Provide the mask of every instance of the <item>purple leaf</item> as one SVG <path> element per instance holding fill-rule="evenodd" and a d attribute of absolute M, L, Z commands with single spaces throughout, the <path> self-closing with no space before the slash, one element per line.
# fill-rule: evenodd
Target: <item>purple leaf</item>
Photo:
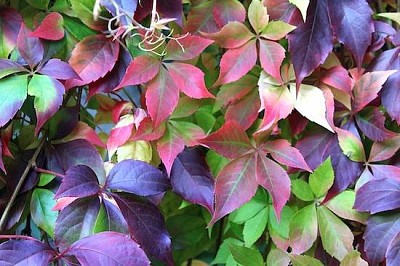
<path fill-rule="evenodd" d="M 355 116 L 357 124 L 363 133 L 369 138 L 374 141 L 379 142 L 383 141 L 387 139 L 395 136 L 395 133 L 390 131 L 385 128 L 385 117 L 383 113 L 376 107 L 369 107 L 365 108 Z"/>
<path fill-rule="evenodd" d="M 325 61 L 333 46 L 333 34 L 330 25 L 327 0 L 311 0 L 308 9 L 306 22 L 298 26 L 292 33 L 288 35 L 289 43 L 289 49 L 292 59 L 296 76 L 296 83 L 298 87 L 304 78 L 309 75 L 312 71 Z"/>
<path fill-rule="evenodd" d="M 127 223 L 115 201 L 104 198 L 103 198 L 102 202 L 105 212 L 107 218 L 106 231 L 110 231 L 119 232 L 125 234 L 129 234 L 128 227 Z"/>
<path fill-rule="evenodd" d="M 131 193 L 140 196 L 147 196 L 156 195 L 166 191 L 170 186 L 168 180 L 162 172 L 156 168 L 145 162 L 137 160 L 124 160 L 113 167 L 108 176 L 106 181 L 105 188 L 112 189 L 116 189 Z"/>
<path fill-rule="evenodd" d="M 400 181 L 400 167 L 395 165 L 384 165 L 372 164 L 370 165 L 373 173 L 373 176 L 378 179 L 388 178 L 391 179 L 396 179 Z"/>
<path fill-rule="evenodd" d="M 130 25 L 132 22 L 133 17 L 135 12 L 137 8 L 138 0 L 114 0 L 113 2 L 106 0 L 101 0 L 100 3 L 114 16 L 118 16 L 116 15 L 124 14 L 119 18 L 122 25 Z M 118 7 L 118 11 L 117 9 L 115 5 L 119 6 Z"/>
<path fill-rule="evenodd" d="M 48 61 L 38 72 L 44 75 L 50 76 L 56 79 L 65 80 L 74 78 L 76 79 L 80 79 L 80 77 L 68 63 L 64 62 L 59 59 L 53 58 Z"/>
<path fill-rule="evenodd" d="M 368 52 L 375 52 L 382 48 L 385 44 L 386 42 L 386 38 L 387 38 L 396 34 L 396 30 L 389 24 L 385 22 L 379 21 L 374 21 L 374 28 L 375 30 L 372 35 L 371 43 L 368 49 Z"/>
<path fill-rule="evenodd" d="M 18 50 L 23 58 L 30 67 L 32 70 L 34 66 L 35 66 L 43 59 L 44 53 L 44 48 L 42 43 L 38 37 L 29 37 L 31 33 L 31 30 L 25 26 L 22 22 L 21 27 L 21 28 L 19 32 L 17 43 Z"/>
<path fill-rule="evenodd" d="M 385 254 L 387 265 L 390 266 L 400 265 L 400 233 L 398 233 L 392 240 L 386 252 L 386 256 Z"/>
<path fill-rule="evenodd" d="M 213 204 L 214 184 L 214 180 L 206 163 L 203 155 L 196 149 L 185 149 L 175 160 L 171 172 L 171 184 L 174 191 L 184 199 L 192 203 L 201 205 L 208 209 L 211 214 L 214 208 Z"/>
<path fill-rule="evenodd" d="M 368 261 L 370 265 L 376 265 L 384 260 L 386 252 L 392 239 L 400 232 L 400 215 L 398 211 L 393 213 L 385 213 L 378 215 L 374 215 L 370 217 L 367 221 L 367 226 L 363 237 L 365 241 L 364 248 Z"/>
<path fill-rule="evenodd" d="M 96 175 L 93 170 L 89 167 L 85 165 L 76 165 L 78 166 L 73 166 L 68 169 L 56 194 L 55 193 L 55 198 L 68 197 L 84 197 L 94 195 L 98 193 L 100 189 L 98 181 Z"/>
<path fill-rule="evenodd" d="M 23 239 L 25 240 L 11 240 L 0 244 L 0 265 L 28 265 L 43 266 L 47 266 L 56 255 L 56 252 L 52 248 L 45 244 L 39 241 L 31 240 Z"/>
<path fill-rule="evenodd" d="M 329 13 L 334 34 L 339 42 L 343 43 L 347 47 L 354 57 L 359 68 L 361 68 L 364 56 L 367 49 L 371 42 L 371 37 L 374 30 L 373 21 L 371 15 L 372 15 L 372 11 L 368 4 L 365 0 L 348 0 L 346 1 L 329 1 Z M 327 27 L 326 23 L 324 26 Z"/>
<path fill-rule="evenodd" d="M 131 236 L 138 244 L 142 246 L 145 251 L 150 257 L 154 257 L 162 261 L 168 265 L 173 265 L 173 262 L 171 250 L 171 239 L 165 227 L 165 223 L 162 215 L 156 206 L 143 198 L 136 197 L 136 196 L 118 193 L 119 194 L 113 193 L 112 195 L 117 203 L 121 211 L 127 222 Z"/>
<path fill-rule="evenodd" d="M 365 212 L 370 212 L 373 214 L 379 212 L 396 209 L 400 207 L 400 180 L 386 178 L 384 179 L 373 180 L 368 182 L 358 189 L 354 206 L 358 211 Z"/>
<path fill-rule="evenodd" d="M 3 7 L 0 10 L 0 31 L 2 35 L 2 39 L 0 41 L 0 58 L 7 58 L 9 54 L 13 49 L 17 42 L 18 35 L 22 21 L 22 17 L 15 9 Z"/>
<path fill-rule="evenodd" d="M 46 147 L 47 161 L 47 169 L 59 173 L 64 174 L 70 167 L 78 165 L 87 165 L 95 172 L 98 179 L 101 184 L 103 184 L 105 180 L 105 172 L 102 159 L 96 148 L 87 141 L 82 139 L 60 144 L 56 144 L 51 146 Z"/>
<path fill-rule="evenodd" d="M 157 0 L 157 11 L 162 14 L 161 18 L 176 18 L 176 21 L 178 25 L 182 26 L 183 5 L 182 4 L 181 0 Z M 143 1 L 140 6 L 140 7 L 135 14 L 135 18 L 139 21 L 143 19 L 148 15 L 149 15 L 152 9 L 152 2 L 154 1 Z"/>
<path fill-rule="evenodd" d="M 26 69 L 16 62 L 8 59 L 0 59 L 0 79 L 9 75 L 14 74 L 19 72 L 23 72 L 27 71 Z"/>
<path fill-rule="evenodd" d="M 115 232 L 104 232 L 83 238 L 71 245 L 71 246 L 65 254 L 66 256 L 70 255 L 75 256 L 78 261 L 83 265 L 102 265 L 113 266 L 126 265 L 145 266 L 150 265 L 150 262 L 146 255 L 136 242 L 125 235 Z M 105 241 L 110 244 L 111 245 L 105 245 Z"/>

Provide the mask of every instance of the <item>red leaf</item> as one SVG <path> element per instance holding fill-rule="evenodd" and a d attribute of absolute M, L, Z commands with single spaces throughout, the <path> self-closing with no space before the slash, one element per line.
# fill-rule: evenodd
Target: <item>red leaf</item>
<path fill-rule="evenodd" d="M 291 146 L 291 145 L 287 140 L 283 139 L 276 139 L 278 140 L 269 141 L 265 143 L 262 147 L 266 152 L 270 153 L 273 158 L 280 163 L 288 166 L 296 168 L 303 169 L 309 172 L 313 172 L 312 171 L 305 161 L 302 155 L 299 150 Z"/>
<path fill-rule="evenodd" d="M 66 137 L 63 139 L 67 142 L 79 139 L 84 139 L 88 141 L 92 144 L 102 148 L 106 148 L 106 146 L 101 139 L 100 139 L 95 130 L 85 123 L 80 121 L 78 121 L 78 123 L 74 130 Z"/>
<path fill-rule="evenodd" d="M 110 157 L 116 152 L 117 148 L 125 144 L 129 139 L 131 135 L 134 128 L 134 119 L 133 115 L 129 114 L 122 116 L 114 128 L 111 130 L 110 135 L 107 142 L 107 147 L 109 154 Z"/>
<path fill-rule="evenodd" d="M 243 129 L 236 122 L 232 121 L 228 121 L 217 131 L 213 133 L 206 138 L 198 142 L 216 151 L 222 155 L 228 158 L 232 159 L 237 158 L 244 154 L 253 148 L 248 137 Z"/>
<path fill-rule="evenodd" d="M 157 143 L 157 149 L 160 157 L 167 171 L 168 175 L 170 175 L 172 166 L 175 159 L 178 155 L 180 153 L 184 150 L 185 144 L 182 138 L 178 135 L 176 133 L 170 126 L 167 126 L 166 130 L 163 137 L 160 138 Z"/>
<path fill-rule="evenodd" d="M 349 94 L 351 93 L 352 87 L 352 80 L 349 75 L 347 70 L 344 67 L 340 66 L 336 66 L 332 68 L 331 68 L 321 77 L 320 81 L 339 90 L 343 91 Z"/>
<path fill-rule="evenodd" d="M 258 154 L 256 162 L 256 178 L 258 183 L 266 189 L 267 189 L 270 194 L 272 198 L 275 214 L 279 221 L 282 209 L 288 200 L 290 196 L 290 179 L 288 175 L 283 168 L 273 161 L 269 159 L 263 154 Z"/>
<path fill-rule="evenodd" d="M 77 44 L 73 50 L 70 58 L 69 63 L 82 80 L 72 79 L 68 80 L 65 85 L 67 89 L 77 86 L 81 86 L 97 80 L 105 76 L 114 67 L 116 60 L 117 62 L 120 47 L 118 42 L 113 42 L 105 37 L 104 35 L 90 35 Z"/>
<path fill-rule="evenodd" d="M 185 26 L 184 31 L 189 32 L 194 32 L 198 31 L 210 33 L 208 32 L 215 32 L 219 30 L 219 26 L 216 23 L 213 16 L 213 9 L 214 1 L 207 1 L 195 6 L 191 7 L 189 12 Z"/>
<path fill-rule="evenodd" d="M 220 74 L 217 81 L 215 82 L 214 86 L 236 81 L 242 77 L 253 68 L 257 60 L 256 40 L 253 40 L 236 49 L 232 49 L 227 51 L 222 57 L 220 64 L 221 69 Z"/>
<path fill-rule="evenodd" d="M 258 112 L 260 108 L 259 96 L 257 90 L 253 90 L 248 94 L 238 101 L 233 104 L 229 105 L 226 111 L 225 115 L 225 119 L 229 121 L 230 120 L 236 121 L 244 130 L 248 129 L 258 117 Z"/>
<path fill-rule="evenodd" d="M 215 210 L 212 219 L 208 225 L 212 225 L 222 217 L 238 208 L 251 199 L 254 195 L 257 189 L 258 185 L 255 178 L 256 174 L 256 157 L 252 154 L 243 156 L 231 162 L 224 167 L 219 174 L 216 180 L 215 191 Z"/>
<path fill-rule="evenodd" d="M 281 80 L 280 68 L 283 61 L 285 57 L 285 50 L 282 46 L 275 42 L 270 41 L 261 39 L 259 43 L 260 47 L 259 50 L 259 54 L 261 65 L 264 70 L 273 77 L 279 81 Z"/>
<path fill-rule="evenodd" d="M 205 36 L 213 40 L 220 46 L 224 48 L 237 48 L 243 45 L 256 36 L 243 24 L 238 22 L 230 22 L 224 26 L 221 30 L 215 33 L 201 33 Z"/>
<path fill-rule="evenodd" d="M 190 97 L 197 99 L 206 98 L 215 98 L 207 89 L 204 82 L 204 74 L 201 70 L 196 67 L 189 64 L 182 63 L 178 63 L 174 62 L 175 63 L 166 64 L 169 73 L 177 88 L 183 92 Z M 187 74 L 190 73 L 190 75 Z"/>
<path fill-rule="evenodd" d="M 221 27 L 232 21 L 235 21 L 244 22 L 244 21 L 246 17 L 246 11 L 244 7 L 239 1 L 235 0 L 220 0 L 214 2 L 213 11 L 214 18 L 218 25 Z"/>
<path fill-rule="evenodd" d="M 141 122 L 135 134 L 132 138 L 132 140 L 138 140 L 151 141 L 159 139 L 164 134 L 165 130 L 165 123 L 161 123 L 156 129 L 150 117 L 145 117 Z"/>
<path fill-rule="evenodd" d="M 179 61 L 189 60 L 194 58 L 202 53 L 204 49 L 213 43 L 213 41 L 205 39 L 201 37 L 189 35 L 177 41 L 173 40 L 169 41 L 166 47 L 166 55 L 163 60 L 181 60 Z"/>
<path fill-rule="evenodd" d="M 63 19 L 62 15 L 56 12 L 51 12 L 43 19 L 41 23 L 30 35 L 31 36 L 37 37 L 48 40 L 53 40 L 53 41 L 62 39 L 64 36 Z"/>

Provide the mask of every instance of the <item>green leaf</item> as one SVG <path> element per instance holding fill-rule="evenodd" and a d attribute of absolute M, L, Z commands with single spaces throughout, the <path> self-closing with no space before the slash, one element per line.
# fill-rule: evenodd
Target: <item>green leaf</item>
<path fill-rule="evenodd" d="M 268 209 L 270 208 L 264 208 L 255 216 L 244 223 L 243 233 L 243 237 L 245 244 L 246 248 L 251 246 L 260 238 L 264 231 L 267 225 L 268 219 Z"/>
<path fill-rule="evenodd" d="M 214 177 L 216 177 L 221 170 L 228 164 L 230 160 L 224 157 L 216 152 L 212 150 L 209 150 L 206 155 L 206 160 L 207 164 L 210 168 L 211 172 Z"/>
<path fill-rule="evenodd" d="M 34 7 L 42 10 L 47 10 L 49 4 L 49 0 L 26 0 L 26 2 L 27 2 Z"/>
<path fill-rule="evenodd" d="M 269 217 L 269 224 L 270 230 L 272 230 L 279 234 L 282 238 L 288 239 L 289 237 L 289 226 L 292 219 L 295 214 L 294 210 L 288 206 L 284 206 L 281 213 L 281 218 L 279 222 L 277 220 L 273 208 L 270 208 Z"/>
<path fill-rule="evenodd" d="M 277 248 L 273 248 L 269 253 L 267 257 L 266 265 L 269 266 L 286 266 L 290 264 L 290 259 L 287 253 Z"/>
<path fill-rule="evenodd" d="M 96 34 L 96 32 L 85 25 L 80 21 L 78 19 L 69 17 L 67 16 L 63 16 L 64 20 L 64 26 L 68 32 L 72 34 L 76 39 L 80 41 L 84 39 L 85 37 Z"/>
<path fill-rule="evenodd" d="M 328 209 L 324 206 L 319 206 L 317 210 L 318 220 L 318 224 L 323 247 L 329 254 L 336 258 L 340 261 L 343 260 L 347 253 L 353 250 L 353 246 L 352 246 L 354 238 L 352 231 L 337 217 Z"/>
<path fill-rule="evenodd" d="M 365 224 L 367 219 L 369 215 L 366 213 L 361 213 L 352 208 L 354 205 L 356 194 L 355 192 L 351 190 L 347 190 L 342 192 L 326 203 L 325 206 L 331 210 L 334 213 L 340 217 L 346 219 L 359 222 L 360 223 Z"/>
<path fill-rule="evenodd" d="M 314 199 L 314 195 L 312 190 L 307 182 L 301 179 L 294 179 L 296 180 L 291 180 L 291 190 L 294 195 L 298 198 L 303 201 L 313 201 Z"/>
<path fill-rule="evenodd" d="M 296 27 L 286 23 L 282 21 L 272 21 L 267 24 L 267 25 L 263 30 L 261 36 L 267 39 L 272 40 L 279 40 L 283 38 L 289 33 L 295 29 Z"/>
<path fill-rule="evenodd" d="M 44 186 L 50 183 L 56 176 L 51 174 L 43 173 L 41 173 L 39 179 L 38 186 Z"/>
<path fill-rule="evenodd" d="M 309 180 L 309 184 L 312 191 L 316 196 L 318 198 L 324 196 L 333 184 L 334 178 L 334 170 L 333 170 L 330 157 L 329 157 L 319 166 L 318 166 L 312 174 L 310 174 Z"/>
<path fill-rule="evenodd" d="M 293 266 L 323 266 L 323 264 L 318 260 L 309 256 L 303 255 L 290 255 Z"/>
<path fill-rule="evenodd" d="M 258 266 L 263 265 L 263 258 L 260 253 L 259 251 L 249 248 L 232 244 L 229 244 L 229 248 L 236 262 L 240 263 L 241 265 L 252 266 Z"/>
<path fill-rule="evenodd" d="M 340 266 L 368 266 L 368 264 L 366 261 L 362 259 L 360 255 L 361 255 L 360 252 L 353 250 L 346 255 L 342 261 L 341 260 Z"/>
<path fill-rule="evenodd" d="M 149 142 L 140 140 L 138 141 L 130 141 L 126 142 L 123 146 L 120 146 L 117 150 L 118 162 L 120 162 L 127 159 L 131 159 L 144 161 L 149 163 L 152 159 L 152 148 Z"/>
<path fill-rule="evenodd" d="M 293 217 L 290 223 L 289 230 L 289 239 L 290 245 L 294 254 L 300 254 L 310 249 L 317 238 L 318 231 L 317 216 L 316 208 L 314 204 L 310 204 L 297 212 Z"/>
<path fill-rule="evenodd" d="M 97 217 L 93 227 L 93 232 L 94 234 L 105 231 L 109 230 L 109 221 L 107 215 L 107 213 L 103 204 L 101 204 L 99 210 Z"/>
<path fill-rule="evenodd" d="M 216 122 L 216 118 L 209 112 L 204 110 L 204 109 L 205 108 L 201 109 L 195 113 L 195 116 L 197 124 L 207 133 L 209 133 L 213 128 Z"/>
<path fill-rule="evenodd" d="M 42 229 L 50 236 L 54 239 L 54 233 L 55 223 L 58 215 L 58 211 L 53 211 L 52 209 L 56 203 L 54 199 L 54 193 L 49 190 L 45 189 L 38 188 L 33 191 L 31 201 L 30 207 L 30 211 L 32 219 L 36 225 Z"/>
<path fill-rule="evenodd" d="M 263 209 L 268 205 L 264 202 L 260 201 L 257 200 L 253 197 L 250 201 L 243 205 L 238 209 L 232 212 L 229 216 L 229 220 L 237 224 L 242 224 L 254 217 Z"/>
<path fill-rule="evenodd" d="M 225 264 L 231 255 L 231 252 L 229 248 L 229 245 L 238 245 L 242 246 L 244 244 L 241 241 L 233 238 L 226 238 L 219 248 L 216 256 L 212 262 L 210 263 L 213 264 Z"/>
<path fill-rule="evenodd" d="M 348 157 L 350 160 L 358 162 L 364 162 L 366 161 L 364 148 L 362 142 L 353 134 L 349 131 L 338 128 L 336 128 L 336 130 L 338 137 L 339 141 L 339 145 L 344 155 Z"/>
<path fill-rule="evenodd" d="M 98 19 L 96 22 L 93 15 L 93 10 L 96 0 L 70 0 L 70 3 L 73 10 L 77 18 L 79 18 L 82 22 L 88 26 L 93 29 L 101 30 L 105 24 L 104 20 Z"/>
<path fill-rule="evenodd" d="M 255 31 L 256 33 L 260 33 L 267 25 L 269 21 L 269 16 L 267 12 L 267 8 L 259 1 L 261 0 L 254 0 L 250 3 L 248 11 L 248 17 L 251 25 Z"/>

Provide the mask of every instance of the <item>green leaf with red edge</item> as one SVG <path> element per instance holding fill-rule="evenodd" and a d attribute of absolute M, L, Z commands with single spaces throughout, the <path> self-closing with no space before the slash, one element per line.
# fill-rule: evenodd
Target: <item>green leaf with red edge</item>
<path fill-rule="evenodd" d="M 114 90 L 117 90 L 125 86 L 132 85 L 137 85 L 145 83 L 153 79 L 158 73 L 161 66 L 161 62 L 156 58 L 145 55 L 134 57 L 133 61 L 129 65 L 123 78 L 121 82 Z"/>
<path fill-rule="evenodd" d="M 222 27 L 232 21 L 244 22 L 246 17 L 246 11 L 243 5 L 237 0 L 220 0 L 218 1 L 214 1 L 213 3 L 213 7 L 212 14 L 214 15 L 214 19 L 219 27 Z"/>
<path fill-rule="evenodd" d="M 367 73 L 362 76 L 356 83 L 353 89 L 354 100 L 352 103 L 352 108 L 354 112 L 358 112 L 378 96 L 378 92 L 381 90 L 382 86 L 386 81 L 393 73 L 397 72 L 397 70 L 389 70 L 387 71 L 376 71 Z"/>
<path fill-rule="evenodd" d="M 199 144 L 198 140 L 203 139 L 207 136 L 205 134 L 204 132 L 200 127 L 195 124 L 189 122 L 181 121 L 175 121 L 171 120 L 170 119 L 169 124 L 173 129 L 176 133 L 176 135 L 183 139 L 185 145 L 191 147 Z"/>
<path fill-rule="evenodd" d="M 179 88 L 178 88 L 166 69 L 162 68 L 161 67 L 157 75 L 148 85 L 147 90 L 145 95 L 146 101 L 146 105 L 148 109 L 150 116 L 154 122 L 154 126 L 158 127 L 162 121 L 164 121 L 173 111 L 178 104 L 179 94 Z"/>
<path fill-rule="evenodd" d="M 62 15 L 56 12 L 51 12 L 43 19 L 41 23 L 30 35 L 31 36 L 37 37 L 48 40 L 53 40 L 53 41 L 62 39 L 64 36 L 63 19 Z"/>
<path fill-rule="evenodd" d="M 281 76 L 280 72 L 281 65 L 285 57 L 285 49 L 279 44 L 275 42 L 260 39 L 259 42 L 259 56 L 261 65 L 264 71 L 266 72 L 279 81 L 281 80 Z"/>
<path fill-rule="evenodd" d="M 284 139 L 278 139 L 276 140 L 269 141 L 262 145 L 263 150 L 271 154 L 271 155 L 275 160 L 284 165 L 305 170 L 309 172 L 312 171 L 305 161 L 301 153 L 296 148 L 292 147 L 288 141 Z"/>
<path fill-rule="evenodd" d="M 256 40 L 252 40 L 237 48 L 228 50 L 222 57 L 220 64 L 220 73 L 218 79 L 213 86 L 215 86 L 236 81 L 242 77 L 251 70 L 256 63 L 257 57 Z"/>
<path fill-rule="evenodd" d="M 169 75 L 174 82 L 177 88 L 188 96 L 196 99 L 205 98 L 214 98 L 214 96 L 208 91 L 204 82 L 204 74 L 201 70 L 196 67 L 189 64 L 181 63 L 174 62 L 174 63 L 165 64 L 168 70 Z M 187 74 L 190 73 L 190 75 Z"/>
<path fill-rule="evenodd" d="M 0 113 L 2 114 L 0 117 L 0 127 L 4 126 L 10 119 L 12 119 L 17 112 L 23 104 L 27 96 L 28 75 L 19 75 L 15 76 L 11 76 L 0 80 Z"/>
<path fill-rule="evenodd" d="M 368 161 L 371 162 L 376 162 L 386 160 L 391 158 L 400 148 L 400 136 L 395 136 L 395 137 L 387 139 L 387 140 L 380 142 L 374 142 L 371 149 Z"/>
<path fill-rule="evenodd" d="M 295 29 L 296 27 L 282 21 L 270 21 L 267 25 L 262 31 L 260 36 L 269 40 L 272 40 L 277 41 L 283 38 L 289 33 Z"/>
<path fill-rule="evenodd" d="M 339 145 L 341 149 L 345 156 L 347 156 L 350 160 L 358 162 L 364 162 L 366 161 L 364 148 L 362 143 L 354 134 L 349 131 L 338 128 L 336 128 L 336 132 L 339 140 Z"/>
<path fill-rule="evenodd" d="M 21 26 L 22 18 L 20 14 L 14 9 L 10 8 L 2 7 L 0 11 L 0 33 L 1 31 L 0 38 L 0 58 L 8 58 L 9 53 L 12 51 L 16 44 L 19 31 Z"/>
<path fill-rule="evenodd" d="M 245 44 L 256 36 L 243 24 L 239 22 L 235 21 L 234 22 L 230 22 L 223 27 L 220 31 L 213 33 L 208 33 L 202 32 L 203 35 L 213 40 L 220 46 L 224 48 L 231 48 L 229 49 L 238 48 Z"/>
<path fill-rule="evenodd" d="M 269 21 L 269 16 L 267 12 L 267 9 L 260 0 L 253 0 L 250 4 L 248 10 L 248 15 L 249 21 L 252 27 L 258 35 L 265 27 L 266 27 Z"/>
<path fill-rule="evenodd" d="M 214 150 L 225 157 L 232 159 L 237 158 L 249 151 L 253 148 L 248 137 L 243 129 L 234 121 L 228 121 L 217 131 L 211 134 L 206 138 L 199 141 L 201 144 Z"/>
<path fill-rule="evenodd" d="M 281 213 L 282 209 L 286 203 L 289 199 L 290 195 L 290 186 L 291 184 L 289 176 L 283 168 L 275 162 L 265 156 L 267 155 L 262 152 L 258 152 L 260 153 L 255 154 L 256 158 L 256 179 L 258 183 L 262 186 L 269 192 L 271 196 L 275 214 L 278 220 L 280 220 Z"/>
<path fill-rule="evenodd" d="M 232 161 L 223 168 L 217 177 L 215 187 L 215 210 L 212 219 L 208 225 L 212 225 L 221 218 L 227 214 L 238 208 L 251 199 L 254 195 L 258 186 L 257 182 L 255 178 L 256 174 L 256 158 L 252 153 L 238 158 Z"/>
<path fill-rule="evenodd" d="M 189 35 L 183 38 L 176 41 L 174 40 L 169 41 L 165 49 L 166 55 L 162 60 L 177 60 L 181 61 L 188 60 L 192 59 L 200 55 L 203 51 L 206 48 L 214 42 L 211 40 L 205 39 L 199 36 Z"/>
<path fill-rule="evenodd" d="M 36 109 L 37 122 L 35 130 L 36 134 L 47 120 L 55 114 L 58 109 L 61 105 L 63 100 L 63 96 L 65 89 L 61 82 L 51 77 L 43 75 L 33 75 L 28 85 L 28 94 L 35 97 L 34 103 L 35 111 Z"/>
<path fill-rule="evenodd" d="M 75 79 L 71 79 L 66 82 L 65 87 L 68 89 L 77 86 L 81 86 L 97 80 L 105 76 L 114 66 L 118 58 L 120 46 L 118 42 L 114 42 L 103 35 L 90 35 L 82 40 L 75 46 L 69 59 L 69 63 L 78 75 L 80 76 L 81 80 Z"/>
<path fill-rule="evenodd" d="M 289 239 L 293 254 L 301 254 L 310 249 L 317 238 L 318 233 L 317 212 L 314 203 L 299 210 L 293 217 L 290 223 L 289 230 Z"/>

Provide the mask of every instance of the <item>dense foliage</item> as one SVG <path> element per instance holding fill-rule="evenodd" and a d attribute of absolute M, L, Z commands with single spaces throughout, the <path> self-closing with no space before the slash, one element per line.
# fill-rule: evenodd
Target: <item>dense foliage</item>
<path fill-rule="evenodd" d="M 392 0 L 55 0 L 0 0 L 0 265 L 202 265 L 215 264 L 238 265 L 400 265 L 400 31 L 400 4 Z"/>

